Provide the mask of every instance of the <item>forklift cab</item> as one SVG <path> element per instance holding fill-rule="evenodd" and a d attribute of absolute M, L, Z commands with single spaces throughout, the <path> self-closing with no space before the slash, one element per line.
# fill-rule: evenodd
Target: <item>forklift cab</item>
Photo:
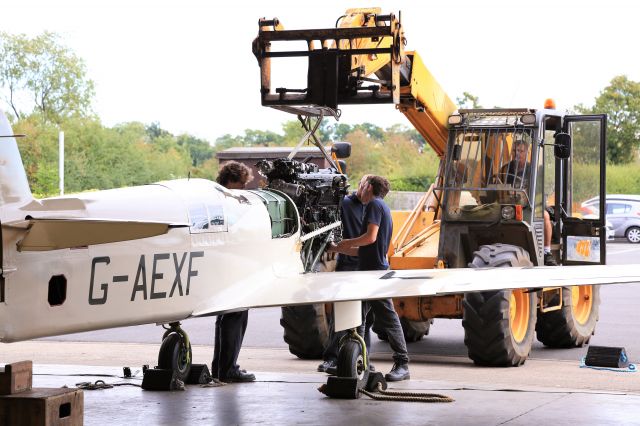
<path fill-rule="evenodd" d="M 442 225 L 466 240 L 467 248 L 454 251 L 466 258 L 482 244 L 505 243 L 521 246 L 528 250 L 534 263 L 542 264 L 544 241 L 544 210 L 548 210 L 553 221 L 555 239 L 552 244 L 556 257 L 564 264 L 596 264 L 605 262 L 604 202 L 600 203 L 599 214 L 586 217 L 580 215 L 579 203 L 594 197 L 604 200 L 605 182 L 605 145 L 606 115 L 566 116 L 554 110 L 511 109 L 507 110 L 462 110 L 452 117 L 447 156 L 440 188 L 444 194 L 443 209 L 441 213 Z M 449 252 L 444 242 L 443 253 Z"/>

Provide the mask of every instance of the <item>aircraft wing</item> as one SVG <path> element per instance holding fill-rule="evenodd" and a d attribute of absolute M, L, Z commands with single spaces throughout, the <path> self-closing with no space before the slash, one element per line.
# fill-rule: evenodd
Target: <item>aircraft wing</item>
<path fill-rule="evenodd" d="M 43 251 L 86 246 L 145 238 L 166 234 L 169 228 L 176 225 L 167 223 L 135 221 L 119 221 L 81 218 L 83 219 L 32 219 L 3 224 L 4 226 L 26 230 L 26 235 L 17 243 L 18 251 Z"/>
<path fill-rule="evenodd" d="M 368 300 L 395 297 L 420 296 L 436 296 L 449 294 L 523 288 L 560 287 L 578 285 L 640 283 L 640 265 L 590 265 L 584 266 L 529 267 L 472 269 L 473 268 L 379 271 L 309 273 L 277 278 L 270 286 L 256 285 L 252 288 L 246 288 L 244 293 L 245 297 L 230 301 L 230 305 L 215 303 L 204 306 L 194 312 L 195 316 L 237 308 L 244 302 L 246 308 L 358 300 Z M 251 294 L 251 305 L 248 302 L 247 294 Z"/>

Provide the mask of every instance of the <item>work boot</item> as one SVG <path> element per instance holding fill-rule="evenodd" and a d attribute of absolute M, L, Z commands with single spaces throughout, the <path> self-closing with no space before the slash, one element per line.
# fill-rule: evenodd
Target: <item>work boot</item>
<path fill-rule="evenodd" d="M 329 359 L 331 360 L 326 360 L 324 361 L 318 366 L 317 371 L 320 372 L 326 372 L 328 368 L 335 367 L 336 367 L 337 363 L 336 360 Z"/>
<path fill-rule="evenodd" d="M 254 374 L 246 372 L 247 371 L 238 369 L 232 371 L 225 377 L 220 377 L 219 380 L 229 383 L 232 382 L 252 382 L 256 380 L 256 378 Z"/>
<path fill-rule="evenodd" d="M 388 373 L 385 376 L 386 381 L 390 382 L 397 381 L 408 380 L 410 379 L 410 375 L 408 367 L 408 363 L 394 363 L 392 370 Z"/>
<path fill-rule="evenodd" d="M 558 266 L 557 262 L 556 262 L 555 258 L 552 253 L 545 253 L 544 256 L 544 264 L 547 266 Z"/>

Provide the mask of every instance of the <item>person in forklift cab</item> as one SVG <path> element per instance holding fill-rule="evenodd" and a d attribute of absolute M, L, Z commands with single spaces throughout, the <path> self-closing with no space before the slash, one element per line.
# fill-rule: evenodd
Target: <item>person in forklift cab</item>
<path fill-rule="evenodd" d="M 256 380 L 255 375 L 239 368 L 237 361 L 248 323 L 248 309 L 238 312 L 228 313 L 217 316 L 215 327 L 214 353 L 211 373 L 213 378 L 226 382 L 251 382 Z M 221 185 L 229 189 L 244 189 L 253 178 L 251 170 L 244 164 L 233 161 L 229 161 L 220 168 L 216 181 Z"/>
<path fill-rule="evenodd" d="M 528 161 L 529 148 L 529 144 L 521 140 L 517 140 L 512 144 L 511 161 L 502 167 L 499 175 L 503 183 L 511 184 L 515 187 L 524 189 L 528 188 L 531 169 L 530 164 Z"/>
<path fill-rule="evenodd" d="M 512 157 L 511 161 L 502 167 L 500 175 L 503 177 L 503 183 L 510 184 L 517 188 L 527 189 L 529 185 L 531 170 L 531 166 L 528 160 L 530 144 L 521 139 L 514 140 L 512 148 Z M 544 229 L 543 233 L 544 239 L 544 264 L 548 266 L 558 266 L 551 251 L 552 227 L 550 216 L 547 210 L 543 208 Z"/>
<path fill-rule="evenodd" d="M 337 245 L 332 243 L 328 250 L 335 252 L 358 257 L 358 270 L 362 271 L 371 270 L 385 270 L 389 268 L 387 254 L 392 234 L 393 227 L 390 210 L 383 200 L 390 188 L 388 180 L 380 176 L 371 176 L 363 186 L 361 199 L 362 203 L 366 204 L 360 236 L 340 241 Z M 408 364 L 409 358 L 403 331 L 399 318 L 393 306 L 392 299 L 375 300 L 363 302 L 362 324 L 359 330 L 361 336 L 365 335 L 366 319 L 369 310 L 373 311 L 375 320 L 387 335 L 393 354 L 394 364 L 392 370 L 384 376 L 387 381 L 398 381 L 410 379 Z"/>

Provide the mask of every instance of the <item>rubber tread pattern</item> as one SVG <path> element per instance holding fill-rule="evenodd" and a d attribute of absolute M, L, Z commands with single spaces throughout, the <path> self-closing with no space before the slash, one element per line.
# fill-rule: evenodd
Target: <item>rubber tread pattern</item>
<path fill-rule="evenodd" d="M 519 366 L 525 362 L 531 349 L 535 326 L 536 316 L 537 297 L 535 293 L 529 293 L 530 305 L 530 315 L 528 331 L 521 342 L 517 342 L 512 338 L 509 321 L 510 290 L 484 292 L 466 294 L 463 301 L 463 319 L 462 324 L 465 330 L 465 337 L 464 342 L 467 347 L 469 356 L 477 365 L 496 366 Z M 469 267 L 475 268 L 520 267 L 532 266 L 528 251 L 520 247 L 506 244 L 482 245 L 479 250 L 474 253 L 474 258 Z"/>
<path fill-rule="evenodd" d="M 325 347 L 328 342 L 329 332 L 329 326 L 324 308 L 324 304 L 315 304 L 311 305 L 305 305 L 282 307 L 282 314 L 280 323 L 284 330 L 284 341 L 289 345 L 289 349 L 292 354 L 302 359 L 321 359 Z"/>

